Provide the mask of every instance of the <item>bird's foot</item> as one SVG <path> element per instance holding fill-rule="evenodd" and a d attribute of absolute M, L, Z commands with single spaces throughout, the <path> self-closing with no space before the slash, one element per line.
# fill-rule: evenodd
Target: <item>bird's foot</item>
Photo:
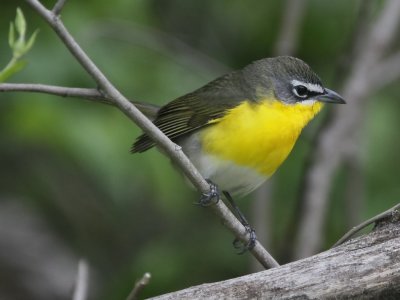
<path fill-rule="evenodd" d="M 237 238 L 233 241 L 233 244 L 234 248 L 239 250 L 238 254 L 244 254 L 246 251 L 251 250 L 253 249 L 256 243 L 257 237 L 255 233 L 255 230 L 247 224 L 248 225 L 244 225 L 247 233 L 249 234 L 249 238 L 246 244 Z"/>
<path fill-rule="evenodd" d="M 255 231 L 249 224 L 249 223 L 231 196 L 228 191 L 223 191 L 223 193 L 231 205 L 237 217 L 241 223 L 245 228 L 245 229 L 249 236 L 249 239 L 246 244 L 237 238 L 233 241 L 234 248 L 239 250 L 238 254 L 242 254 L 246 252 L 248 250 L 252 250 L 254 247 L 256 243 L 257 237 L 255 233 Z"/>
<path fill-rule="evenodd" d="M 195 204 L 205 207 L 212 205 L 217 204 L 220 198 L 220 194 L 217 185 L 212 182 L 211 180 L 207 179 L 206 180 L 210 186 L 210 191 L 207 193 L 203 193 L 200 198 L 198 202 L 195 203 Z"/>

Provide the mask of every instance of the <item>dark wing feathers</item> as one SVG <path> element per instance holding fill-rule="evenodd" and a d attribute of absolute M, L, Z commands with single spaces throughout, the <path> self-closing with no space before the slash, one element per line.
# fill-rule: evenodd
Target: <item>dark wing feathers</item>
<path fill-rule="evenodd" d="M 153 123 L 165 134 L 172 140 L 199 129 L 208 125 L 211 120 L 217 119 L 223 116 L 227 110 L 234 107 L 246 99 L 243 83 L 240 79 L 241 73 L 237 72 L 232 72 L 213 81 L 201 88 L 193 92 L 178 98 L 163 106 L 159 111 Z M 137 138 L 131 150 L 133 153 L 138 152 L 143 152 L 154 146 L 154 141 L 145 133 Z"/>

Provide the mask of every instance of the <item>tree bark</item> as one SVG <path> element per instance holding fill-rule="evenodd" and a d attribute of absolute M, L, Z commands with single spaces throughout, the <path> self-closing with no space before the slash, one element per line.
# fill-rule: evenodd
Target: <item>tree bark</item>
<path fill-rule="evenodd" d="M 272 269 L 221 282 L 200 285 L 176 292 L 163 295 L 152 299 L 214 299 L 229 298 L 252 299 L 256 298 L 263 299 L 400 299 L 400 224 L 397 212 L 397 220 L 392 222 L 387 221 L 381 223 L 369 234 L 353 239 L 342 245 L 314 256 Z"/>

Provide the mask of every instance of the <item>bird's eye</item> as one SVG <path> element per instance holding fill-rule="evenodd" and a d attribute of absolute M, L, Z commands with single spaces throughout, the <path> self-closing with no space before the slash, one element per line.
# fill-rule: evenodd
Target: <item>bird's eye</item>
<path fill-rule="evenodd" d="M 308 90 L 305 86 L 301 85 L 298 85 L 293 88 L 293 93 L 298 97 L 302 98 L 306 98 L 308 95 Z"/>

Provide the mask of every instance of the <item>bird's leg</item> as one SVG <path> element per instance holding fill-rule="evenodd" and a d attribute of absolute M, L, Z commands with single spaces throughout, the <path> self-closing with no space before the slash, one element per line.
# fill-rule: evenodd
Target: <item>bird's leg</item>
<path fill-rule="evenodd" d="M 233 242 L 233 244 L 236 249 L 240 249 L 239 254 L 243 254 L 245 252 L 254 248 L 257 238 L 254 230 L 249 224 L 247 220 L 236 204 L 231 196 L 228 191 L 223 191 L 224 195 L 229 202 L 236 216 L 249 234 L 249 241 L 244 245 L 240 240 L 236 238 Z M 194 203 L 204 207 L 212 205 L 218 203 L 220 196 L 219 190 L 216 184 L 207 178 L 206 180 L 210 185 L 210 191 L 207 193 L 203 193 L 198 202 Z"/>
<path fill-rule="evenodd" d="M 198 202 L 194 203 L 204 207 L 212 205 L 218 203 L 218 202 L 220 198 L 220 194 L 217 185 L 212 182 L 211 180 L 207 179 L 206 180 L 210 185 L 210 191 L 207 193 L 203 193 Z"/>
<path fill-rule="evenodd" d="M 240 254 L 242 254 L 248 250 L 250 250 L 254 248 L 257 238 L 255 232 L 255 231 L 249 224 L 247 220 L 236 204 L 231 196 L 228 191 L 223 191 L 223 193 L 229 202 L 237 216 L 239 220 L 249 234 L 249 241 L 244 245 L 240 240 L 236 238 L 233 242 L 234 247 L 237 249 L 241 249 L 239 253 Z"/>

